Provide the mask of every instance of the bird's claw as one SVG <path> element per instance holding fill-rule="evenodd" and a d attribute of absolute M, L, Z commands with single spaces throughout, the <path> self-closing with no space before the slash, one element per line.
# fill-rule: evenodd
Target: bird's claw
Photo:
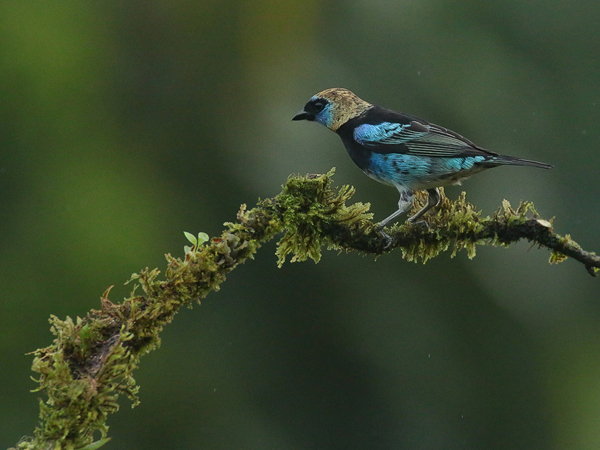
<path fill-rule="evenodd" d="M 421 226 L 427 228 L 425 229 L 430 229 L 431 227 L 427 221 L 423 220 L 415 221 L 413 222 L 409 220 L 408 222 L 412 225 Z"/>
<path fill-rule="evenodd" d="M 385 245 L 383 249 L 383 250 L 387 250 L 392 245 L 393 241 L 392 237 L 387 233 L 385 232 L 383 227 L 379 225 L 377 227 L 378 234 L 379 233 L 384 240 L 385 241 Z"/>

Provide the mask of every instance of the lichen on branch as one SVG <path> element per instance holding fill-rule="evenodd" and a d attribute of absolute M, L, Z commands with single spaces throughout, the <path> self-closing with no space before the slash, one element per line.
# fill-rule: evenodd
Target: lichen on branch
<path fill-rule="evenodd" d="M 585 251 L 567 235 L 563 237 L 554 233 L 552 222 L 541 219 L 530 202 L 523 202 L 514 210 L 506 200 L 493 217 L 485 217 L 467 201 L 463 192 L 455 202 L 443 196 L 439 208 L 424 217 L 428 225 L 396 224 L 388 232 L 393 239 L 390 247 L 373 222 L 368 203 L 347 204 L 354 193 L 353 187 L 331 188 L 333 169 L 325 175 L 291 176 L 278 196 L 260 201 L 250 210 L 243 204 L 237 215 L 237 221 L 228 223 L 221 236 L 206 240 L 202 233 L 198 237 L 185 233 L 194 246 L 186 248 L 182 258 L 166 255 L 167 266 L 163 279 L 158 269 L 144 269 L 130 278 L 134 286 L 131 296 L 118 305 L 108 300 L 109 290 L 101 297 L 101 309 L 91 311 L 83 318 L 61 320 L 53 315 L 50 320 L 54 341 L 49 347 L 36 350 L 32 368 L 38 375 L 38 390 L 47 397 L 40 401 L 40 422 L 32 437 L 22 439 L 17 449 L 95 449 L 107 442 L 107 416 L 119 410 L 118 395 L 125 394 L 135 407 L 139 402 L 137 385 L 132 375 L 142 356 L 160 345 L 160 333 L 182 306 L 191 306 L 219 288 L 228 273 L 253 256 L 261 244 L 284 232 L 276 250 L 280 267 L 291 254 L 291 261 L 320 260 L 322 248 L 350 251 L 355 250 L 368 254 L 381 255 L 398 247 L 406 260 L 425 262 L 452 247 L 452 256 L 464 248 L 471 259 L 475 256 L 476 245 L 506 245 L 524 239 L 551 250 L 550 263 L 558 263 L 569 257 L 581 262 L 592 276 L 600 272 L 600 257 Z M 418 194 L 414 207 L 419 210 L 427 198 Z"/>
<path fill-rule="evenodd" d="M 466 250 L 469 258 L 475 257 L 477 245 L 506 246 L 523 239 L 551 250 L 550 263 L 558 263 L 570 257 L 584 264 L 589 273 L 594 276 L 600 271 L 600 257 L 584 250 L 568 235 L 563 237 L 554 232 L 551 220 L 542 220 L 531 202 L 522 202 L 515 210 L 506 199 L 492 217 L 482 217 L 482 213 L 466 200 L 466 195 L 463 191 L 455 201 L 449 200 L 440 187 L 442 200 L 437 209 L 427 214 L 423 218 L 427 224 L 396 223 L 389 231 L 392 241 L 390 247 L 371 221 L 373 215 L 368 212 L 370 204 L 357 203 L 347 206 L 354 192 L 354 187 L 343 186 L 337 190 L 331 188 L 332 169 L 328 174 L 291 177 L 278 198 L 282 211 L 285 233 L 278 246 L 279 266 L 288 254 L 293 254 L 292 261 L 304 261 L 309 257 L 318 263 L 323 246 L 340 250 L 355 250 L 376 255 L 398 248 L 407 261 L 425 262 L 452 247 L 451 258 L 461 250 Z M 408 216 L 421 209 L 427 201 L 427 193 L 418 191 L 413 207 Z"/>

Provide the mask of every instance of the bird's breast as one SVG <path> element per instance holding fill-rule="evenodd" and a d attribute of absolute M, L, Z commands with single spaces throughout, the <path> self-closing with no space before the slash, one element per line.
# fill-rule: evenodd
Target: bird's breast
<path fill-rule="evenodd" d="M 354 140 L 352 134 L 344 133 L 339 133 L 343 143 L 349 155 L 354 162 L 361 170 L 365 171 L 370 167 L 371 161 L 372 151 L 366 148 Z"/>

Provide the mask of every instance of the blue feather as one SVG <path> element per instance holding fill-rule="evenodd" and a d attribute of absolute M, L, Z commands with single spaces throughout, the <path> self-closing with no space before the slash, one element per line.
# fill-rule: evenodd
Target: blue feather
<path fill-rule="evenodd" d="M 466 150 L 472 149 L 471 145 L 449 133 L 444 129 L 418 124 L 414 122 L 405 124 L 388 122 L 376 124 L 363 124 L 356 127 L 353 132 L 353 137 L 356 142 L 374 151 L 391 152 L 406 153 L 415 155 L 445 157 L 458 156 Z M 393 149 L 392 146 L 398 146 L 398 149 Z"/>
<path fill-rule="evenodd" d="M 473 174 L 486 168 L 476 164 L 485 160 L 485 156 L 442 158 L 393 153 L 372 153 L 368 166 L 364 168 L 365 173 L 372 178 L 382 183 L 405 189 L 428 189 L 445 184 L 456 184 Z"/>
<path fill-rule="evenodd" d="M 354 129 L 354 139 L 359 143 L 368 147 L 383 144 L 402 144 L 422 136 L 427 133 L 423 133 L 407 131 L 406 129 L 411 124 L 404 124 L 387 122 L 383 122 L 375 125 L 371 124 L 364 124 L 360 125 Z"/>
<path fill-rule="evenodd" d="M 321 112 L 315 115 L 315 121 L 329 128 L 332 124 L 333 120 L 333 111 L 331 103 L 327 103 Z"/>

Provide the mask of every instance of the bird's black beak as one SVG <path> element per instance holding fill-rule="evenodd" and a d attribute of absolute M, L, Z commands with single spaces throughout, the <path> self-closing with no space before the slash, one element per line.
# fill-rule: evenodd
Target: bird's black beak
<path fill-rule="evenodd" d="M 293 121 L 306 120 L 310 121 L 314 121 L 315 117 L 313 114 L 308 113 L 304 110 L 302 110 L 296 114 L 292 119 Z"/>

